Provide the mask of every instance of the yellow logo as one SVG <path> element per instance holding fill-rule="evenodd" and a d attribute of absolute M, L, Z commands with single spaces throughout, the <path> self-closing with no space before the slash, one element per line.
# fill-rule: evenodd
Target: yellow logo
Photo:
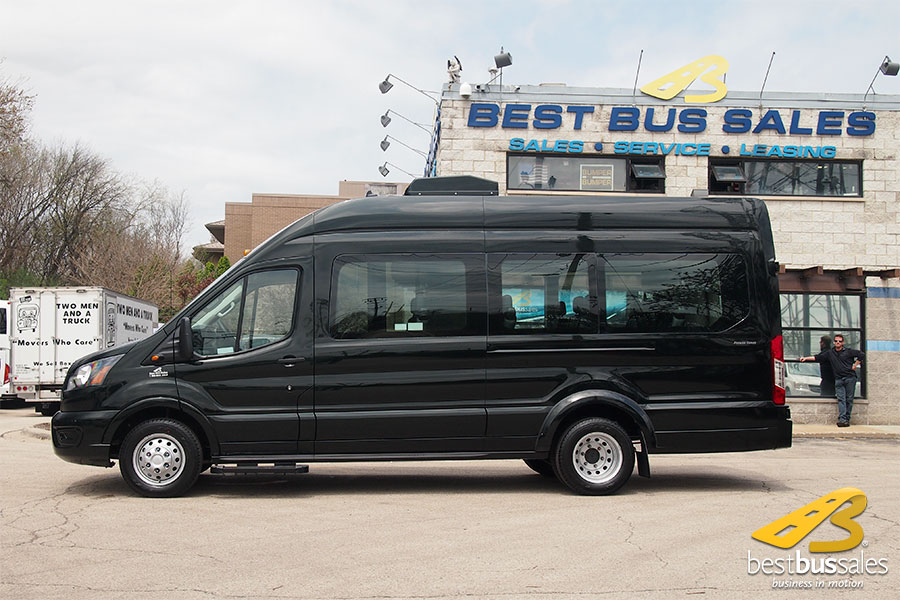
<path fill-rule="evenodd" d="M 778 519 L 754 532 L 751 537 L 760 541 L 786 550 L 797 544 L 830 516 L 832 524 L 847 531 L 850 535 L 846 539 L 831 541 L 812 541 L 809 545 L 809 551 L 814 553 L 837 552 L 853 549 L 863 541 L 863 528 L 852 519 L 864 511 L 867 505 L 867 497 L 862 491 L 856 488 L 849 487 L 836 490 Z M 844 509 L 838 511 L 847 501 L 851 504 Z"/>
<path fill-rule="evenodd" d="M 718 55 L 708 55 L 677 69 L 666 75 L 640 88 L 643 93 L 664 100 L 670 100 L 683 91 L 699 77 L 704 82 L 714 87 L 716 91 L 702 95 L 685 95 L 685 103 L 714 103 L 725 97 L 727 90 L 724 80 L 718 78 L 727 72 L 729 65 L 728 61 L 723 57 Z M 707 72 L 711 67 L 712 71 Z"/>

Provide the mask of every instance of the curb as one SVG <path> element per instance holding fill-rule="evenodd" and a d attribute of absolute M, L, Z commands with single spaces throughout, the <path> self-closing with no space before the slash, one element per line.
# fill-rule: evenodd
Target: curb
<path fill-rule="evenodd" d="M 862 431 L 832 432 L 825 431 L 821 432 L 794 432 L 792 437 L 795 439 L 886 439 L 895 440 L 900 439 L 900 434 L 891 432 L 873 431 Z"/>

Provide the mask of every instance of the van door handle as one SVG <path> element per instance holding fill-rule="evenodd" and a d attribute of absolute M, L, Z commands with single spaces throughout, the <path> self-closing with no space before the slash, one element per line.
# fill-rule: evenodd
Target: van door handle
<path fill-rule="evenodd" d="M 296 365 L 296 363 L 306 360 L 302 357 L 288 356 L 277 360 L 277 362 L 284 365 L 286 368 L 290 368 Z"/>

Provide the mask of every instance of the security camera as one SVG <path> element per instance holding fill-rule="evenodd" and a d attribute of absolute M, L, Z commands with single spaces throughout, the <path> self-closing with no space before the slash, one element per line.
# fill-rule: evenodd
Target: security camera
<path fill-rule="evenodd" d="M 472 93 L 472 86 L 470 83 L 464 82 L 460 84 L 459 93 L 462 98 L 469 98 Z"/>

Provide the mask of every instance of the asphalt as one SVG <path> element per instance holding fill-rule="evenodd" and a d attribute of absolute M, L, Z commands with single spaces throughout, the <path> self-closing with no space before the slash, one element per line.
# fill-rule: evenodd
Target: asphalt
<path fill-rule="evenodd" d="M 834 424 L 795 424 L 793 426 L 793 436 L 796 440 L 800 438 L 823 439 L 900 439 L 900 426 L 878 425 L 852 425 L 848 427 L 839 428 Z M 27 435 L 42 439 L 50 439 L 49 423 L 50 417 L 43 417 L 38 423 L 33 423 L 24 430 Z"/>

